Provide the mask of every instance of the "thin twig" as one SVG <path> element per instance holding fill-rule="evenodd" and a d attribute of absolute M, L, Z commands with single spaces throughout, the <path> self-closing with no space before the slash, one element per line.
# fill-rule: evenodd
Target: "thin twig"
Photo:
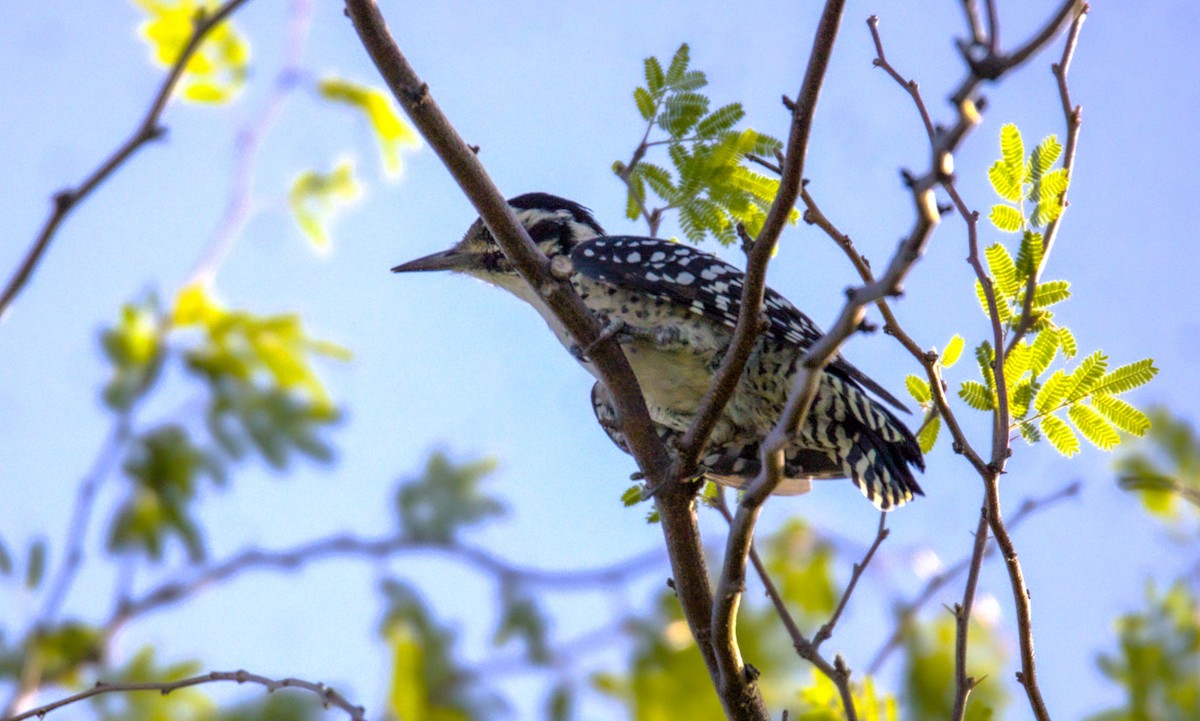
<path fill-rule="evenodd" d="M 207 588 L 251 570 L 294 570 L 308 564 L 326 559 L 351 557 L 383 559 L 407 552 L 433 552 L 453 557 L 491 574 L 503 581 L 562 589 L 609 586 L 654 569 L 662 555 L 660 551 L 652 551 L 601 568 L 554 571 L 520 566 L 481 549 L 457 543 L 427 541 L 400 536 L 372 539 L 343 534 L 309 542 L 295 548 L 275 551 L 253 549 L 190 573 L 187 578 L 165 582 L 134 599 L 122 600 L 113 616 L 103 626 L 106 635 L 110 635 L 131 620 L 185 599 Z"/>
<path fill-rule="evenodd" d="M 192 33 L 161 85 L 147 112 L 132 135 L 75 188 L 63 190 L 54 195 L 52 210 L 35 240 L 0 295 L 0 319 L 25 286 L 46 252 L 58 228 L 70 212 L 75 208 L 142 146 L 161 137 L 166 132 L 159 122 L 177 83 L 182 76 L 188 62 L 210 32 L 242 6 L 248 0 L 230 0 L 209 14 L 198 15 L 194 23 Z"/>
<path fill-rule="evenodd" d="M 901 605 L 896 615 L 896 625 L 889 637 L 880 647 L 867 667 L 869 675 L 877 675 L 892 652 L 900 646 L 909 625 L 918 612 L 937 595 L 939 591 L 970 567 L 973 560 L 973 552 L 940 572 L 930 577 L 923 588 L 909 601 Z M 1078 495 L 1081 485 L 1077 480 L 1045 496 L 1025 499 L 1006 525 L 1014 531 L 1036 513 Z M 992 557 L 996 548 L 990 544 L 985 551 L 985 559 Z"/>
<path fill-rule="evenodd" d="M 953 608 L 956 621 L 955 666 L 955 701 L 951 717 L 952 721 L 962 721 L 966 712 L 968 696 L 977 684 L 977 680 L 966 673 L 970 621 L 982 564 L 987 549 L 988 531 L 987 509 L 981 507 L 980 518 L 976 531 L 966 584 L 963 593 L 962 601 Z"/>
<path fill-rule="evenodd" d="M 1072 104 L 1067 81 L 1067 76 L 1077 43 L 1080 31 L 1089 9 L 1088 4 L 1082 4 L 1072 24 L 1059 62 L 1051 66 L 1058 85 L 1066 127 L 1066 140 L 1062 166 L 1068 178 L 1072 176 L 1082 118 L 1082 107 Z M 1062 200 L 1063 212 L 1047 226 L 1043 235 L 1043 247 L 1040 261 L 1027 278 L 1021 313 L 1007 347 L 1009 351 L 1024 338 L 1033 327 L 1033 302 L 1035 291 L 1058 235 L 1059 228 L 1068 203 L 1066 197 L 1067 190 Z"/>
<path fill-rule="evenodd" d="M 852 574 L 847 586 L 830 620 L 821 626 L 811 642 L 816 649 L 832 636 L 833 631 L 858 583 L 863 573 L 881 544 L 889 536 L 889 531 L 886 526 L 887 513 L 881 512 L 876 536 L 861 561 L 853 565 Z"/>
<path fill-rule="evenodd" d="M 32 718 L 42 719 L 50 712 L 86 699 L 109 693 L 125 693 L 139 691 L 155 691 L 164 696 L 176 690 L 217 682 L 251 683 L 265 687 L 269 693 L 286 688 L 294 688 L 309 691 L 319 697 L 324 708 L 336 707 L 344 711 L 352 721 L 365 721 L 365 709 L 352 703 L 335 690 L 321 683 L 295 678 L 286 678 L 277 680 L 242 670 L 225 672 L 214 672 L 168 682 L 144 682 L 116 683 L 98 682 L 92 688 L 56 701 L 1 720 L 0 721 L 21 721 Z"/>

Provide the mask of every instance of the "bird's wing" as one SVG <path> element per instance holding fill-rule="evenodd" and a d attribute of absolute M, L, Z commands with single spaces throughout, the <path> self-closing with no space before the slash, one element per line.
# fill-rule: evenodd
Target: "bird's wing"
<path fill-rule="evenodd" d="M 656 298 L 689 308 L 693 312 L 732 328 L 736 325 L 740 307 L 744 276 L 741 270 L 717 257 L 683 244 L 658 239 L 629 236 L 602 236 L 579 243 L 572 251 L 571 260 L 575 270 L 590 278 L 621 288 L 634 289 Z M 763 309 L 768 321 L 766 335 L 771 341 L 805 350 L 822 337 L 823 333 L 813 321 L 777 292 L 767 288 L 764 295 Z M 897 399 L 859 370 L 838 356 L 827 366 L 902 410 L 908 411 Z"/>

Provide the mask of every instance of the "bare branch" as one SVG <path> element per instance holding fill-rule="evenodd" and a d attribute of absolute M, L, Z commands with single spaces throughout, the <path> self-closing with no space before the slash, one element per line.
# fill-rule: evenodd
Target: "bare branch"
<path fill-rule="evenodd" d="M 857 585 L 860 578 L 879 547 L 889 534 L 886 524 L 887 513 L 881 512 L 878 528 L 875 538 L 860 562 L 854 564 L 850 580 L 834 612 L 829 621 L 822 625 L 814 637 L 813 642 L 814 649 L 819 647 L 825 640 L 830 638 L 837 623 Z"/>
<path fill-rule="evenodd" d="M 290 549 L 274 551 L 253 549 L 191 573 L 184 579 L 165 582 L 135 599 L 127 599 L 120 603 L 112 618 L 104 624 L 105 635 L 110 635 L 133 619 L 184 600 L 205 589 L 252 570 L 294 570 L 308 564 L 331 558 L 356 557 L 370 559 L 383 559 L 405 552 L 433 552 L 456 558 L 495 576 L 501 580 L 555 588 L 574 588 L 611 585 L 652 570 L 661 557 L 661 552 L 652 551 L 600 568 L 553 571 L 520 566 L 481 549 L 456 543 L 434 542 L 400 536 L 371 539 L 350 535 L 335 535 Z"/>
<path fill-rule="evenodd" d="M 159 122 L 177 83 L 182 76 L 186 65 L 209 33 L 245 4 L 247 0 L 229 0 L 210 14 L 202 14 L 196 18 L 191 35 L 162 83 L 147 112 L 133 134 L 75 188 L 63 190 L 54 195 L 52 210 L 35 240 L 0 295 L 0 319 L 29 280 L 65 218 L 75 208 L 142 146 L 163 136 L 165 129 Z"/>
<path fill-rule="evenodd" d="M 4 719 L 0 721 L 21 721 L 32 718 L 42 719 L 50 712 L 92 697 L 112 693 L 123 693 L 139 691 L 156 691 L 163 696 L 180 689 L 218 682 L 252 683 L 262 686 L 270 693 L 280 689 L 293 688 L 308 691 L 318 696 L 324 708 L 335 707 L 344 711 L 352 721 L 365 721 L 365 708 L 354 705 L 334 689 L 319 683 L 296 678 L 286 678 L 277 680 L 242 670 L 225 672 L 214 672 L 168 682 L 108 683 L 100 681 L 90 689 Z"/>

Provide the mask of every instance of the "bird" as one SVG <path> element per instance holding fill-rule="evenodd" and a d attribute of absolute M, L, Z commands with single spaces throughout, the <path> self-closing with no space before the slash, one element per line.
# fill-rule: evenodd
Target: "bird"
<path fill-rule="evenodd" d="M 606 234 L 589 209 L 576 202 L 538 191 L 513 197 L 507 203 L 532 240 L 552 262 L 569 268 L 569 283 L 589 310 L 620 343 L 642 390 L 656 433 L 670 447 L 683 437 L 730 343 L 739 312 L 744 275 L 739 268 L 693 246 L 657 238 Z M 782 495 L 806 493 L 815 479 L 848 478 L 879 510 L 891 510 L 923 494 L 912 469 L 924 470 L 924 459 L 914 435 L 884 403 L 906 410 L 887 390 L 838 355 L 827 365 L 809 414 L 785 445 L 784 479 L 775 492 Z M 763 302 L 764 331 L 759 336 L 735 390 L 702 454 L 701 475 L 722 485 L 744 488 L 761 469 L 760 443 L 778 421 L 806 350 L 824 335 L 817 325 L 785 298 L 768 287 Z M 594 366 L 536 291 L 520 276 L 480 218 L 453 247 L 394 266 L 395 273 L 455 270 L 505 290 L 537 309 L 559 340 L 594 377 L 599 378 Z M 593 411 L 608 436 L 622 451 L 630 452 L 608 390 L 598 380 L 591 393 Z"/>

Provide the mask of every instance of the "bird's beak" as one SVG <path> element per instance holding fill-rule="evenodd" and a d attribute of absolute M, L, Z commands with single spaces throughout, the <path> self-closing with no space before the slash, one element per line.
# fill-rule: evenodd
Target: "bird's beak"
<path fill-rule="evenodd" d="M 426 271 L 457 270 L 465 268 L 471 264 L 471 255 L 452 248 L 412 260 L 396 266 L 391 269 L 395 273 Z"/>

